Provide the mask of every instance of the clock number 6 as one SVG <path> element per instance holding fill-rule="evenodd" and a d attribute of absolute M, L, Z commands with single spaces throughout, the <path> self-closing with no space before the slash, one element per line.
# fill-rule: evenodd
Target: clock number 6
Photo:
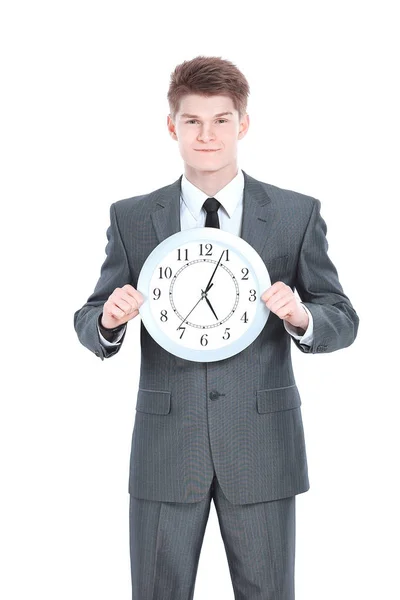
<path fill-rule="evenodd" d="M 208 340 L 206 336 L 209 334 L 206 333 L 201 336 L 200 342 L 202 346 L 206 346 L 208 344 Z M 204 343 L 203 344 L 203 339 L 206 342 Z"/>

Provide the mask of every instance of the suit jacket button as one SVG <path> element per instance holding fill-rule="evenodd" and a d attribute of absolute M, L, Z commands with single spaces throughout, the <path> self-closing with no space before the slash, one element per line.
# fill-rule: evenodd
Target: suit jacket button
<path fill-rule="evenodd" d="M 215 390 L 214 390 L 210 392 L 209 397 L 212 400 L 216 400 L 219 396 L 219 392 Z"/>

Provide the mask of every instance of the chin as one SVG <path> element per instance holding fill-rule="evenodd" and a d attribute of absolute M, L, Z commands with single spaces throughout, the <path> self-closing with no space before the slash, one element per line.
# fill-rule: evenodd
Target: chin
<path fill-rule="evenodd" d="M 192 167 L 199 171 L 204 170 L 210 171 L 215 170 L 219 170 L 223 166 L 224 166 L 221 160 L 216 160 L 216 156 L 211 156 L 207 158 L 202 156 L 200 159 L 194 160 L 188 163 Z"/>

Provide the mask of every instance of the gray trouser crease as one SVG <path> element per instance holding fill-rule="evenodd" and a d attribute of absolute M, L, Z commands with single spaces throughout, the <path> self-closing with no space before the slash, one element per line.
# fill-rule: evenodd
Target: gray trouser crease
<path fill-rule="evenodd" d="M 215 476 L 206 498 L 197 503 L 182 503 L 151 501 L 130 496 L 129 520 L 130 524 L 130 549 L 132 588 L 132 600 L 193 600 L 195 583 L 202 544 L 210 509 L 211 498 L 213 498 L 229 567 L 235 600 L 294 600 L 295 540 L 295 496 L 259 503 L 236 505 L 228 503 Z"/>

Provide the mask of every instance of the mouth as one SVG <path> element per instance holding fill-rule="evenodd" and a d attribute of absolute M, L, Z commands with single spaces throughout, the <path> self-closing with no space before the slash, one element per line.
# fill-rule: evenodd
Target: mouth
<path fill-rule="evenodd" d="M 215 152 L 219 150 L 220 149 L 206 149 L 202 150 L 204 149 L 196 150 L 195 148 L 195 151 L 207 153 L 208 152 Z"/>

